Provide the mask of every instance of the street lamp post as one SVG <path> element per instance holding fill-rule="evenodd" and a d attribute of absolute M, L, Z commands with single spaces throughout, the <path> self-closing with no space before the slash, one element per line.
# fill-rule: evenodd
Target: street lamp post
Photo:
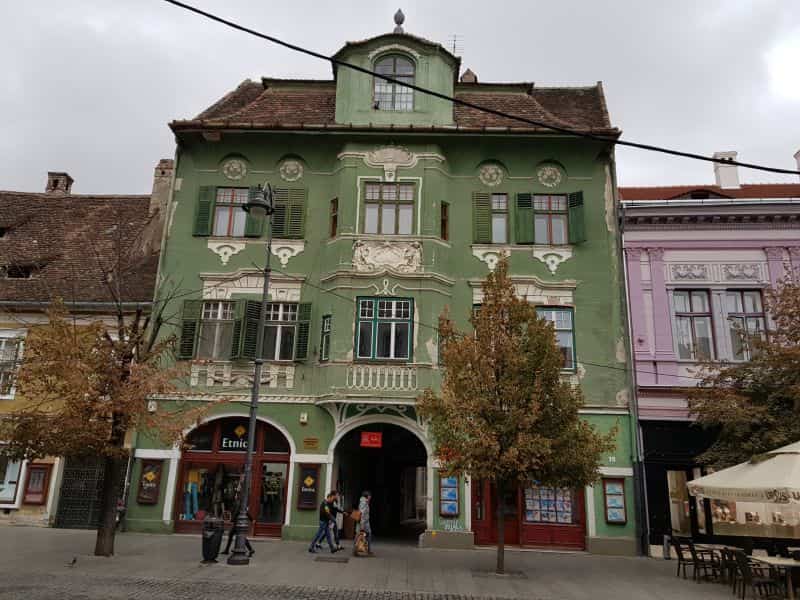
<path fill-rule="evenodd" d="M 231 565 L 247 565 L 250 561 L 246 546 L 249 523 L 248 515 L 254 454 L 256 442 L 257 414 L 263 358 L 263 339 L 266 316 L 271 269 L 270 265 L 272 234 L 272 217 L 274 210 L 273 191 L 268 183 L 266 189 L 259 187 L 250 189 L 247 202 L 242 208 L 252 216 L 267 220 L 267 233 L 266 256 L 261 303 L 256 340 L 256 351 L 254 361 L 254 371 L 250 402 L 247 451 L 239 504 L 240 508 L 235 522 L 236 534 L 234 548 L 227 562 Z"/>

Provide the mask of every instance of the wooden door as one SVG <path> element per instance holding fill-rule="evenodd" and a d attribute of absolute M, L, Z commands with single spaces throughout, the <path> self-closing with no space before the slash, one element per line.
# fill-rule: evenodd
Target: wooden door
<path fill-rule="evenodd" d="M 496 491 L 494 486 L 488 481 L 474 481 L 472 487 L 472 525 L 476 545 L 497 544 L 498 538 L 497 505 L 495 495 Z M 520 541 L 519 494 L 518 489 L 514 488 L 506 492 L 503 499 L 504 515 L 504 543 L 511 545 L 518 545 Z"/>

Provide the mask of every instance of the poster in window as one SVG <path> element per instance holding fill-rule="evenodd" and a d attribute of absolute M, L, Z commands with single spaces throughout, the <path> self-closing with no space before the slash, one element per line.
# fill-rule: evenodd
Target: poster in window
<path fill-rule="evenodd" d="M 450 518 L 459 516 L 459 482 L 458 477 L 452 476 L 440 476 L 439 483 L 439 494 L 440 516 Z"/>
<path fill-rule="evenodd" d="M 603 479 L 604 505 L 606 516 L 606 522 L 610 524 L 625 524 L 627 521 L 625 501 L 624 480 L 620 479 Z"/>
<path fill-rule="evenodd" d="M 301 464 L 300 466 L 297 502 L 297 509 L 309 510 L 316 509 L 317 505 L 319 486 L 319 464 Z"/>
<path fill-rule="evenodd" d="M 157 504 L 159 499 L 161 475 L 163 468 L 163 460 L 144 460 L 142 463 L 142 468 L 139 480 L 139 486 L 137 496 L 137 504 L 150 505 Z"/>

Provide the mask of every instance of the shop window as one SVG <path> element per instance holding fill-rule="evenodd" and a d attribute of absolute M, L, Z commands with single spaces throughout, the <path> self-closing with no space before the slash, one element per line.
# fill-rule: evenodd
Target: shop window
<path fill-rule="evenodd" d="M 376 77 L 374 81 L 374 108 L 378 110 L 395 111 L 413 111 L 413 89 L 405 86 Z M 400 82 L 414 84 L 415 67 L 413 61 L 401 55 L 388 55 L 379 59 L 374 66 L 375 72 L 386 76 Z"/>
<path fill-rule="evenodd" d="M 576 515 L 577 508 L 574 491 L 566 488 L 559 488 L 533 486 L 524 488 L 525 512 L 525 522 L 532 523 L 548 523 L 571 524 L 577 522 Z"/>
<path fill-rule="evenodd" d="M 711 308 L 708 291 L 702 290 L 674 290 L 673 295 L 673 303 L 675 315 L 675 323 L 676 337 L 679 359 L 714 359 L 714 347 Z"/>
<path fill-rule="evenodd" d="M 14 381 L 19 362 L 22 345 L 22 340 L 18 337 L 0 337 L 0 396 L 11 396 L 14 392 Z"/>
<path fill-rule="evenodd" d="M 219 452 L 246 452 L 248 445 L 248 419 L 226 419 L 220 422 L 220 431 Z"/>
<path fill-rule="evenodd" d="M 19 461 L 12 461 L 5 457 L 0 456 L 0 504 L 13 504 L 16 499 L 16 493 L 20 476 L 22 463 Z"/>
<path fill-rule="evenodd" d="M 407 183 L 366 183 L 365 188 L 365 206 L 364 233 L 371 234 L 404 235 L 411 235 L 413 230 L 414 200 L 415 185 Z"/>
<path fill-rule="evenodd" d="M 320 349 L 320 361 L 328 361 L 330 352 L 331 324 L 331 315 L 326 315 L 322 317 Z"/>
<path fill-rule="evenodd" d="M 231 521 L 235 518 L 238 507 L 239 487 L 243 469 L 243 464 L 216 464 L 204 465 L 188 463 L 185 468 L 184 484 L 180 500 L 179 521 L 201 521 L 210 515 L 222 518 L 226 521 Z"/>
<path fill-rule="evenodd" d="M 552 324 L 554 328 L 557 343 L 563 358 L 563 370 L 575 371 L 575 350 L 574 329 L 573 310 L 570 308 L 537 307 L 537 315 L 542 319 L 546 320 Z"/>
<path fill-rule="evenodd" d="M 725 299 L 729 333 L 733 358 L 737 360 L 751 360 L 753 352 L 752 339 L 763 339 L 765 335 L 765 319 L 761 294 L 760 290 L 727 290 Z"/>
<path fill-rule="evenodd" d="M 52 465 L 46 464 L 28 464 L 27 482 L 23 499 L 24 504 L 43 505 L 46 503 L 47 499 L 50 475 Z"/>
<path fill-rule="evenodd" d="M 214 425 L 208 424 L 198 428 L 189 433 L 186 438 L 186 446 L 187 450 L 196 451 L 211 451 L 213 447 L 215 429 Z"/>
<path fill-rule="evenodd" d="M 602 479 L 603 487 L 605 518 L 606 522 L 610 524 L 624 524 L 627 522 L 624 479 Z"/>
<path fill-rule="evenodd" d="M 358 298 L 356 353 L 358 359 L 379 359 L 408 360 L 411 355 L 411 342 L 413 311 L 413 299 Z"/>
<path fill-rule="evenodd" d="M 290 453 L 290 447 L 287 439 L 278 429 L 268 424 L 263 424 L 264 436 L 263 451 L 266 453 Z"/>
<path fill-rule="evenodd" d="M 203 303 L 197 354 L 197 358 L 210 359 L 230 359 L 232 349 L 234 328 L 235 302 L 227 301 L 208 301 Z"/>
<path fill-rule="evenodd" d="M 284 511 L 286 503 L 286 485 L 288 473 L 288 464 L 267 462 L 262 465 L 261 477 L 259 493 L 259 504 L 257 512 L 257 522 L 267 524 L 282 525 L 284 521 Z"/>
<path fill-rule="evenodd" d="M 248 200 L 248 188 L 225 188 L 219 187 L 216 191 L 213 231 L 213 236 L 241 237 L 245 236 L 245 227 L 247 214 L 242 207 Z"/>
<path fill-rule="evenodd" d="M 266 323 L 264 333 L 264 343 L 262 357 L 267 360 L 282 361 L 288 361 L 293 359 L 297 329 L 298 313 L 298 303 L 268 303 L 266 310 Z"/>

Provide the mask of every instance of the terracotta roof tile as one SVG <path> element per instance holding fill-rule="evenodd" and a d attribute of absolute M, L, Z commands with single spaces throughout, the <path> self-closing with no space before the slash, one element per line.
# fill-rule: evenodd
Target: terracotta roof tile
<path fill-rule="evenodd" d="M 707 192 L 716 197 L 740 199 L 773 198 L 800 198 L 800 183 L 781 183 L 763 184 L 742 184 L 740 188 L 734 189 L 705 184 L 691 185 L 640 187 L 619 187 L 620 200 L 638 201 L 653 200 L 666 200 L 684 197 L 694 192 Z"/>
<path fill-rule="evenodd" d="M 0 240 L 0 268 L 10 265 L 34 268 L 30 278 L 9 278 L 0 273 L 0 301 L 45 302 L 59 296 L 68 302 L 113 302 L 113 296 L 108 289 L 105 274 L 118 258 L 122 255 L 121 299 L 127 302 L 147 302 L 153 299 L 158 254 L 144 254 L 141 250 L 141 235 L 150 220 L 148 216 L 150 196 L 140 195 L 128 196 L 62 195 L 0 191 L 0 227 L 5 231 Z"/>

